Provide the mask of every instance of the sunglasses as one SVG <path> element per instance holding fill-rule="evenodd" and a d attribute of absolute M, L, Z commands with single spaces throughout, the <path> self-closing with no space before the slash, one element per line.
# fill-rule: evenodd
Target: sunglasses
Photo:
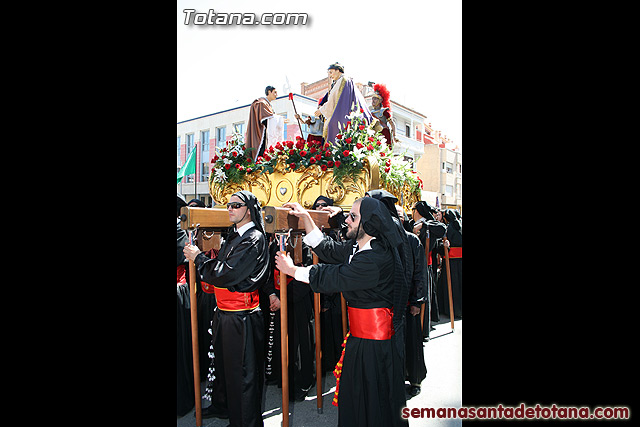
<path fill-rule="evenodd" d="M 316 207 L 326 207 L 329 206 L 325 203 L 318 203 L 317 202 Z"/>
<path fill-rule="evenodd" d="M 228 210 L 229 206 L 230 207 L 233 209 L 238 209 L 241 207 L 246 206 L 246 203 L 232 202 L 226 204 Z"/>

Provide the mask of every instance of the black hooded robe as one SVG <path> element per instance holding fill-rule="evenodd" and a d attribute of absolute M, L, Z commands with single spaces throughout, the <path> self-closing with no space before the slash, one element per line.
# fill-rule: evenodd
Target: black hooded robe
<path fill-rule="evenodd" d="M 419 384 L 425 379 L 427 372 L 425 360 L 423 337 L 423 329 L 421 323 L 421 313 L 415 316 L 410 313 L 410 306 L 421 307 L 422 303 L 428 300 L 427 296 L 428 288 L 427 282 L 428 278 L 428 273 L 424 249 L 417 236 L 412 234 L 408 234 L 414 265 L 414 269 L 405 319 L 405 378 L 412 384 Z M 429 328 L 429 315 L 425 313 L 424 324 L 424 328 Z M 426 310 L 428 314 L 428 307 L 426 304 Z"/>
<path fill-rule="evenodd" d="M 361 338 L 350 335 L 346 342 L 338 398 L 338 426 L 349 427 L 371 427 L 408 426 L 408 421 L 401 418 L 401 409 L 406 406 L 404 379 L 403 343 L 398 346 L 396 334 L 389 339 L 378 340 Z M 392 308 L 397 301 L 398 282 L 405 272 L 395 272 L 394 250 L 386 240 L 386 236 L 380 235 L 370 241 L 371 249 L 357 251 L 349 262 L 349 258 L 353 253 L 353 240 L 344 243 L 336 242 L 326 236 L 314 249 L 319 258 L 337 264 L 318 264 L 311 267 L 309 274 L 310 286 L 314 292 L 342 292 L 349 307 L 364 309 L 377 308 Z M 366 198 L 361 203 L 361 222 L 367 223 L 369 209 L 375 209 L 377 215 L 383 215 L 380 210 L 385 209 L 377 200 Z M 394 227 L 389 213 L 385 210 L 388 220 L 384 224 L 391 233 L 390 227 Z M 403 306 L 397 307 L 403 315 L 406 304 L 406 294 Z M 370 233 L 365 226 L 365 232 Z"/>
<path fill-rule="evenodd" d="M 455 318 L 462 318 L 462 258 L 450 258 L 451 283 L 454 315 Z M 448 286 L 446 267 L 444 257 L 444 247 L 441 243 L 437 249 L 442 258 L 442 262 L 440 274 L 438 282 L 438 303 L 441 312 L 450 317 Z M 446 230 L 446 237 L 450 244 L 449 250 L 454 247 L 462 247 L 462 231 L 459 223 L 453 213 L 453 211 L 448 210 L 445 214 L 449 223 Z"/>
<path fill-rule="evenodd" d="M 177 402 L 177 416 L 183 416 L 191 410 L 195 404 L 195 398 L 192 349 L 191 332 L 190 297 L 188 264 L 184 256 L 183 251 L 184 246 L 187 241 L 187 233 L 177 224 L 177 262 L 178 276 L 184 278 L 177 283 L 177 329 L 176 333 L 177 341 L 177 355 L 176 359 L 177 365 L 177 390 L 176 394 Z"/>
<path fill-rule="evenodd" d="M 263 426 L 262 413 L 262 393 L 264 385 L 264 323 L 263 314 L 259 307 L 251 310 L 226 311 L 220 308 L 221 302 L 220 298 L 216 298 L 218 302 L 212 321 L 212 334 L 213 358 L 210 368 L 210 375 L 205 396 L 211 398 L 212 406 L 219 412 L 228 412 L 231 425 L 239 425 L 251 427 Z M 196 257 L 195 264 L 203 280 L 217 288 L 222 288 L 232 292 L 254 292 L 264 285 L 268 277 L 268 247 L 257 200 L 250 192 L 242 191 L 240 196 L 248 205 L 252 202 L 251 213 L 255 226 L 245 231 L 242 237 L 233 231 L 223 244 L 217 257 L 209 260 L 202 252 Z"/>

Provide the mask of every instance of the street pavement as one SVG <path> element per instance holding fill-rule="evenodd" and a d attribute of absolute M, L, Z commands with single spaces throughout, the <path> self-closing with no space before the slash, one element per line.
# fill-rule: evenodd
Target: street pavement
<path fill-rule="evenodd" d="M 407 400 L 407 408 L 429 408 L 460 407 L 462 403 L 462 320 L 455 320 L 453 332 L 449 318 L 441 316 L 441 320 L 434 325 L 435 330 L 431 331 L 431 340 L 424 344 L 425 359 L 427 370 L 427 375 L 421 386 L 421 393 Z M 332 373 L 326 373 L 322 380 L 323 400 L 322 414 L 318 414 L 315 384 L 311 389 L 303 402 L 289 402 L 289 427 L 337 426 L 338 416 L 338 408 L 332 405 L 333 394 L 335 390 L 336 381 Z M 263 417 L 265 427 L 280 427 L 282 423 L 282 400 L 281 389 L 274 384 L 266 387 Z M 450 427 L 461 427 L 461 419 L 447 419 L 409 418 L 409 426 Z M 182 417 L 177 418 L 177 427 L 196 427 L 195 409 Z M 230 421 L 212 418 L 202 420 L 202 425 L 208 427 L 226 427 Z M 209 406 L 209 401 L 203 401 L 203 406 Z M 201 387 L 203 394 L 205 385 L 203 381 Z"/>

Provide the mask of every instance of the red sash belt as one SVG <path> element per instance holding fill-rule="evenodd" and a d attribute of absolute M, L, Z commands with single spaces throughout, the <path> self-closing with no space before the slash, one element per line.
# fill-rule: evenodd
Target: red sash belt
<path fill-rule="evenodd" d="M 361 309 L 352 307 L 348 307 L 348 311 L 350 330 L 350 334 L 354 337 L 377 340 L 389 340 L 394 334 L 394 330 L 392 322 L 392 312 L 390 308 L 383 308 Z"/>
<path fill-rule="evenodd" d="M 214 291 L 218 308 L 225 311 L 236 311 L 251 310 L 257 308 L 259 305 L 259 292 L 258 290 L 251 292 L 232 292 L 225 288 L 214 287 Z"/>
<path fill-rule="evenodd" d="M 177 285 L 185 284 L 186 282 L 186 270 L 185 265 L 180 265 L 178 266 L 177 267 Z"/>
<path fill-rule="evenodd" d="M 201 281 L 201 287 L 204 292 L 210 294 L 215 294 L 214 286 L 202 280 Z"/>
<path fill-rule="evenodd" d="M 427 256 L 427 265 L 432 265 L 432 253 L 430 250 Z"/>
<path fill-rule="evenodd" d="M 462 247 L 450 247 L 448 251 L 449 256 L 450 260 L 452 258 L 462 258 Z"/>
<path fill-rule="evenodd" d="M 280 271 L 276 269 L 274 269 L 274 285 L 276 290 L 280 290 Z M 291 284 L 290 283 L 293 279 L 293 277 L 287 276 L 287 285 Z"/>

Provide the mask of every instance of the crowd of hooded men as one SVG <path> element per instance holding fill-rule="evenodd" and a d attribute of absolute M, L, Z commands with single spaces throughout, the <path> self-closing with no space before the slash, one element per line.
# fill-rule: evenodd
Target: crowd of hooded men
<path fill-rule="evenodd" d="M 406 401 L 420 392 L 420 385 L 426 377 L 424 343 L 428 341 L 432 323 L 449 314 L 449 297 L 443 251 L 448 247 L 454 316 L 462 318 L 462 231 L 460 214 L 454 210 L 440 210 L 421 200 L 413 205 L 410 218 L 397 203 L 397 198 L 385 190 L 371 190 L 346 213 L 329 198 L 320 195 L 311 209 L 328 211 L 340 227 L 320 231 L 306 210 L 296 203 L 285 204 L 304 226 L 304 237 L 288 243 L 303 246 L 293 260 L 290 253 L 280 251 L 279 242 L 265 231 L 260 205 L 254 194 L 243 190 L 231 195 L 227 208 L 232 223 L 219 249 L 202 252 L 189 241 L 177 221 L 177 415 L 183 416 L 194 408 L 194 394 L 191 338 L 188 260 L 195 261 L 196 275 L 200 379 L 207 380 L 204 398 L 211 401 L 211 405 L 202 409 L 202 417 L 228 418 L 232 426 L 262 426 L 262 395 L 266 384 L 281 387 L 280 340 L 280 298 L 279 273 L 287 274 L 289 380 L 290 400 L 302 401 L 316 380 L 313 291 L 321 295 L 321 328 L 322 372 L 333 372 L 337 379 L 334 405 L 338 406 L 338 425 L 343 426 L 382 426 L 409 425 L 400 415 Z M 345 338 L 342 330 L 341 294 L 346 301 L 349 330 Z M 178 216 L 181 206 L 205 206 L 195 199 L 188 203 L 178 194 Z M 320 261 L 313 265 L 312 250 Z"/>

